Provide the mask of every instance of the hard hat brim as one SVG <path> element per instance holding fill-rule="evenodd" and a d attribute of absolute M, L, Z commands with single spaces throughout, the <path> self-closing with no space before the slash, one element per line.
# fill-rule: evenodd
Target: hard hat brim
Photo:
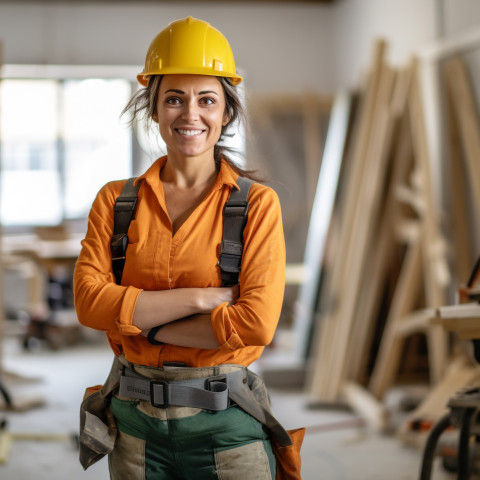
<path fill-rule="evenodd" d="M 152 72 L 143 72 L 137 75 L 137 80 L 142 86 L 147 87 L 149 80 L 152 75 L 184 74 L 197 75 L 203 75 L 220 77 L 224 77 L 229 79 L 233 86 L 236 86 L 242 82 L 243 79 L 244 78 L 236 74 L 226 74 L 225 72 L 213 73 L 210 70 L 207 74 L 204 70 L 199 69 L 198 73 L 193 71 L 190 69 L 187 71 L 183 71 L 180 69 L 168 69 L 172 71 Z"/>

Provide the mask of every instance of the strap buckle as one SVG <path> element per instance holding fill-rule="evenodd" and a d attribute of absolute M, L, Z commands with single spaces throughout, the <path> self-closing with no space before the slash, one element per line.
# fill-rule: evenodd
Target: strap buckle
<path fill-rule="evenodd" d="M 220 374 L 222 375 L 212 376 L 205 379 L 205 384 L 204 386 L 205 390 L 210 391 L 216 392 L 225 390 L 225 386 L 220 386 L 220 388 L 213 386 L 212 385 L 212 384 L 217 383 L 219 383 L 227 385 L 227 378 L 225 374 Z"/>
<path fill-rule="evenodd" d="M 224 206 L 224 216 L 231 217 L 236 216 L 240 216 L 247 217 L 248 212 L 249 208 L 249 204 L 248 201 L 228 201 Z"/>
<path fill-rule="evenodd" d="M 161 408 L 165 409 L 169 406 L 168 395 L 168 382 L 164 381 L 150 381 L 150 401 L 151 405 L 157 408 Z M 160 384 L 163 388 L 163 404 L 156 403 L 155 400 L 155 386 Z"/>
<path fill-rule="evenodd" d="M 127 196 L 119 196 L 116 200 L 115 207 L 114 205 L 115 210 L 120 211 L 135 211 L 136 205 L 137 205 L 138 197 L 134 196 L 133 197 Z"/>

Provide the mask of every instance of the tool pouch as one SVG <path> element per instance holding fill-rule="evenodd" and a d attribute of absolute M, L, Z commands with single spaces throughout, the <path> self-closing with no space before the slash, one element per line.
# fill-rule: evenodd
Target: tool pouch
<path fill-rule="evenodd" d="M 80 462 L 85 470 L 109 453 L 113 450 L 117 432 L 115 421 L 110 411 L 109 407 L 112 394 L 118 387 L 120 379 L 121 370 L 121 366 L 116 356 L 115 358 L 110 373 L 104 385 L 99 385 L 87 388 L 80 409 L 80 428 L 79 443 L 80 451 L 79 456 Z"/>
<path fill-rule="evenodd" d="M 301 480 L 301 462 L 300 451 L 305 433 L 305 428 L 298 428 L 300 429 L 290 430 L 287 431 L 292 441 L 292 445 L 288 446 L 281 446 L 272 438 L 272 443 L 273 451 L 276 458 L 276 480 Z"/>

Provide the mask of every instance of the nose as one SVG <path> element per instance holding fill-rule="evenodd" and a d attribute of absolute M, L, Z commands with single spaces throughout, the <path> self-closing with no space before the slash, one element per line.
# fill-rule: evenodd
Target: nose
<path fill-rule="evenodd" d="M 198 119 L 199 115 L 199 108 L 196 102 L 195 101 L 191 101 L 189 102 L 185 102 L 184 104 L 184 108 L 182 113 L 182 117 L 186 120 L 192 121 Z"/>

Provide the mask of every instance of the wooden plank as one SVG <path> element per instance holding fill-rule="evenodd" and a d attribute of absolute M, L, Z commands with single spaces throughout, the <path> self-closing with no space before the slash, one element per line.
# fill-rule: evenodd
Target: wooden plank
<path fill-rule="evenodd" d="M 436 309 L 438 318 L 442 319 L 457 318 L 480 318 L 480 304 L 475 302 L 462 304 L 442 306 Z"/>
<path fill-rule="evenodd" d="M 448 142 L 447 151 L 448 161 L 446 167 L 448 171 L 446 182 L 450 185 L 450 195 L 451 209 L 454 214 L 450 216 L 452 241 L 454 246 L 455 254 L 452 259 L 455 270 L 457 281 L 464 282 L 468 279 L 473 261 L 473 252 L 468 213 L 467 191 L 465 187 L 468 183 L 463 161 L 459 126 L 456 120 L 455 107 L 456 99 L 452 87 L 452 79 L 449 80 L 447 73 L 444 68 L 445 100 L 445 119 Z"/>
<path fill-rule="evenodd" d="M 360 186 L 358 180 L 365 168 L 366 156 L 366 150 L 372 125 L 378 87 L 380 82 L 383 67 L 386 43 L 382 41 L 375 44 L 372 56 L 372 70 L 367 83 L 365 94 L 361 96 L 352 134 L 352 139 L 346 154 L 348 158 L 349 168 L 345 171 L 338 211 L 338 234 L 335 244 L 336 259 L 327 281 L 320 296 L 321 305 L 324 310 L 318 317 L 320 321 L 314 335 L 314 352 L 307 380 L 310 390 L 315 398 L 332 401 L 336 401 L 336 395 L 327 399 L 325 396 L 329 385 L 330 372 L 333 367 L 335 346 L 332 345 L 332 340 L 338 327 L 335 311 L 338 307 L 337 302 L 341 293 L 341 287 L 345 271 L 348 267 L 345 256 L 351 237 L 351 227 L 354 216 Z"/>
<path fill-rule="evenodd" d="M 386 51 L 386 44 L 383 40 L 374 45 L 372 64 L 372 72 L 359 108 L 359 112 L 348 154 L 351 155 L 350 168 L 345 173 L 344 192 L 340 207 L 340 224 L 337 251 L 341 253 L 335 264 L 336 268 L 332 271 L 331 290 L 332 295 L 341 294 L 344 283 L 344 278 L 348 271 L 348 261 L 345 255 L 352 240 L 351 234 L 353 223 L 357 213 L 358 200 L 362 186 L 361 180 L 366 170 L 367 158 L 367 151 L 373 127 L 378 99 L 378 93 L 382 78 L 385 72 L 384 65 L 384 59 Z"/>
<path fill-rule="evenodd" d="M 421 332 L 425 333 L 431 324 L 431 320 L 435 315 L 435 309 L 425 309 L 412 312 L 408 314 L 400 320 L 396 326 L 396 331 L 397 335 L 405 337 L 411 335 L 415 333 Z"/>
<path fill-rule="evenodd" d="M 402 427 L 400 433 L 405 434 L 408 429 L 411 422 L 418 420 L 431 420 L 436 421 L 447 412 L 447 404 L 450 397 L 460 389 L 470 385 L 479 380 L 480 376 L 480 370 L 478 366 L 471 365 L 464 355 L 459 355 L 450 362 L 448 367 L 442 380 L 432 387 L 427 396 L 417 408 L 409 414 L 406 421 Z"/>
<path fill-rule="evenodd" d="M 402 70 L 397 78 L 398 84 L 394 91 L 395 95 L 392 101 L 392 109 L 394 125 L 395 138 L 392 142 L 390 155 L 393 169 L 391 182 L 387 189 L 387 196 L 379 226 L 371 240 L 370 258 L 366 261 L 369 268 L 369 274 L 365 276 L 365 280 L 356 310 L 356 319 L 352 336 L 352 341 L 349 348 L 350 355 L 348 378 L 358 382 L 365 376 L 374 333 L 378 327 L 375 316 L 379 310 L 381 299 L 389 272 L 392 268 L 392 258 L 396 247 L 395 236 L 395 224 L 401 215 L 401 208 L 394 193 L 398 185 L 406 180 L 411 158 L 411 144 L 408 120 L 406 115 L 407 96 L 411 73 L 409 69 Z"/>
<path fill-rule="evenodd" d="M 352 106 L 352 95 L 348 93 L 340 93 L 336 97 L 332 111 L 322 160 L 311 214 L 305 250 L 304 259 L 305 276 L 300 288 L 295 308 L 294 324 L 293 328 L 295 337 L 294 351 L 299 358 L 304 359 L 310 339 L 310 334 L 316 307 L 322 264 L 324 257 L 341 167 L 343 158 Z"/>
<path fill-rule="evenodd" d="M 420 89 L 417 63 L 414 59 L 413 67 L 414 71 L 411 93 L 409 100 L 409 107 L 412 130 L 412 136 L 416 163 L 421 183 L 421 188 L 427 211 L 423 214 L 422 255 L 424 278 L 425 306 L 434 308 L 446 304 L 446 289 L 450 281 L 450 276 L 446 258 L 446 245 L 440 231 L 439 223 L 438 206 L 435 204 L 430 166 L 430 158 L 424 120 L 423 108 Z M 448 339 L 445 331 L 439 326 L 432 326 L 427 333 L 430 377 L 433 383 L 439 381 L 443 375 L 449 358 L 448 345 Z"/>
<path fill-rule="evenodd" d="M 477 111 L 476 101 L 466 67 L 460 57 L 456 56 L 448 61 L 445 65 L 445 74 L 450 93 L 455 99 L 453 106 L 465 152 L 465 160 L 472 193 L 477 215 L 480 215 L 480 169 L 479 165 L 480 151 L 480 124 Z"/>
<path fill-rule="evenodd" d="M 459 340 L 478 340 L 479 338 L 479 330 L 477 325 L 475 328 L 470 329 L 466 328 L 462 328 L 458 330 L 457 331 L 457 336 Z"/>
<path fill-rule="evenodd" d="M 369 384 L 369 389 L 376 398 L 382 399 L 388 388 L 392 385 L 397 373 L 405 340 L 404 336 L 398 334 L 399 325 L 408 313 L 413 310 L 418 301 L 422 277 L 421 264 L 421 243 L 418 239 L 408 247 L 389 311 L 385 327 L 383 332 L 379 350 Z"/>
<path fill-rule="evenodd" d="M 386 169 L 386 157 L 385 153 L 388 148 L 392 133 L 392 116 L 389 110 L 389 104 L 394 81 L 394 72 L 387 67 L 384 67 L 379 88 L 372 133 L 367 143 L 368 147 L 366 153 L 367 162 L 360 178 L 360 191 L 355 203 L 354 215 L 351 221 L 351 229 L 349 247 L 341 253 L 345 256 L 346 267 L 341 288 L 342 296 L 339 305 L 337 316 L 338 327 L 333 338 L 333 345 L 335 345 L 334 358 L 330 372 L 328 396 L 335 397 L 339 395 L 340 389 L 348 369 L 349 355 L 349 345 L 351 341 L 356 309 L 360 290 L 365 272 L 365 263 L 372 233 L 377 222 L 381 203 L 381 195 L 383 188 Z"/>

